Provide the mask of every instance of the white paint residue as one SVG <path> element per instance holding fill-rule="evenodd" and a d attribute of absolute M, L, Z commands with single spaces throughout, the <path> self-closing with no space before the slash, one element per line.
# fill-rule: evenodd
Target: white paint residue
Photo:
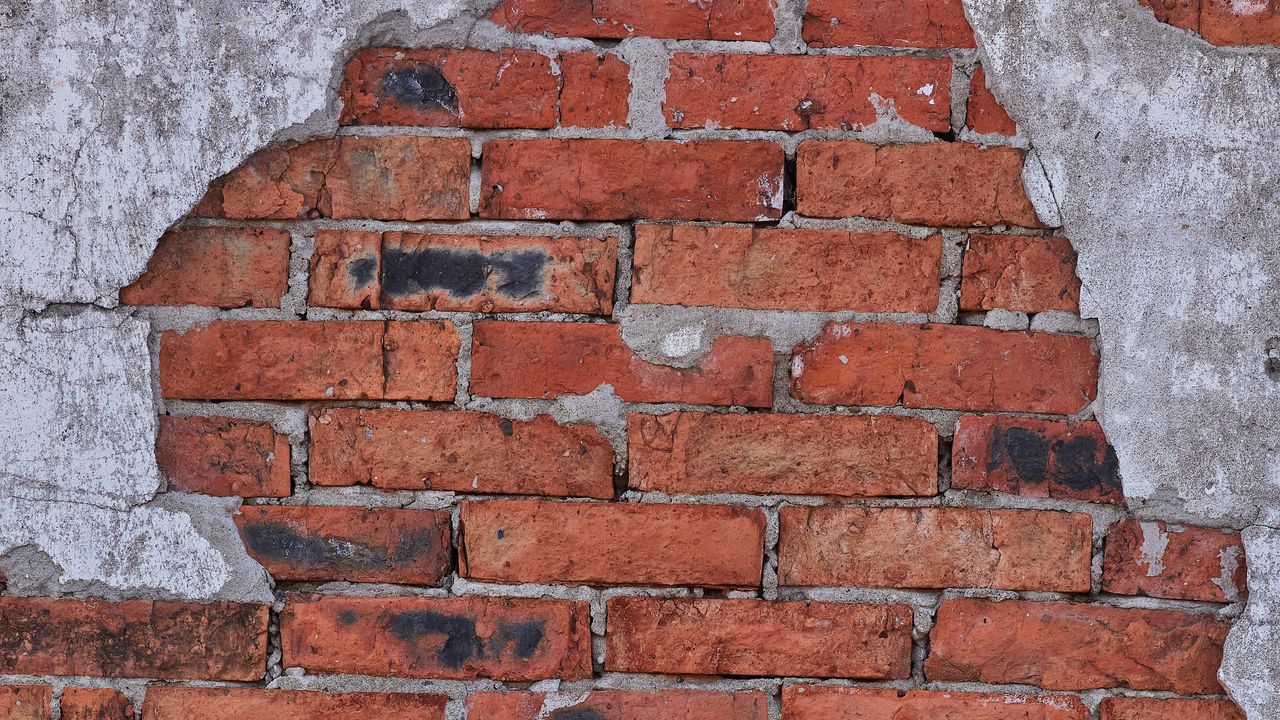
<path fill-rule="evenodd" d="M 570 694 L 554 692 L 545 695 L 536 720 L 547 720 L 556 711 L 562 709 L 576 706 L 584 702 L 590 693 L 584 692 L 575 696 Z"/>
<path fill-rule="evenodd" d="M 1268 7 L 1268 0 L 1231 0 L 1231 9 L 1234 14 L 1240 16 L 1248 16 L 1258 14 L 1267 11 Z"/>
<path fill-rule="evenodd" d="M 700 348 L 703 338 L 703 330 L 699 327 L 684 327 L 671 332 L 665 335 L 662 341 L 661 350 L 664 355 L 673 358 L 679 358 L 686 357 Z"/>
<path fill-rule="evenodd" d="M 930 96 L 933 94 L 934 88 L 934 84 L 926 84 L 916 90 L 917 94 L 921 95 Z"/>
<path fill-rule="evenodd" d="M 1146 573 L 1147 577 L 1155 577 L 1162 574 L 1164 570 L 1164 556 L 1169 542 L 1167 533 L 1160 528 L 1160 524 L 1156 522 L 1141 522 L 1140 526 L 1143 538 L 1139 551 L 1138 562 L 1147 566 Z"/>
<path fill-rule="evenodd" d="M 1220 575 L 1211 581 L 1222 591 L 1227 601 L 1234 602 L 1240 600 L 1240 593 L 1234 579 L 1235 573 L 1239 570 L 1240 562 L 1240 547 L 1230 547 L 1219 551 Z"/>

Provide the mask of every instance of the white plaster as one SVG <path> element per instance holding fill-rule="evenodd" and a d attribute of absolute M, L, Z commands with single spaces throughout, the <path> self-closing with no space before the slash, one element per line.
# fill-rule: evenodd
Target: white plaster
<path fill-rule="evenodd" d="M 1142 535 L 1142 542 L 1139 548 L 1139 563 L 1147 565 L 1145 573 L 1147 577 L 1156 577 L 1162 574 L 1165 568 L 1164 563 L 1164 556 L 1169 543 L 1169 539 L 1167 533 L 1161 530 L 1159 522 L 1141 522 L 1140 527 Z"/>

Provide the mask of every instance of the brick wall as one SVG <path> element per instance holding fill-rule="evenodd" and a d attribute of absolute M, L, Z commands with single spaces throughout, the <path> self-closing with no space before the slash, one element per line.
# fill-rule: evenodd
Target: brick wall
<path fill-rule="evenodd" d="M 512 31 L 505 48 L 368 48 L 350 58 L 340 91 L 343 124 L 336 136 L 262 150 L 224 178 L 160 243 L 146 274 L 120 296 L 151 321 L 162 413 L 156 454 L 172 490 L 244 499 L 235 526 L 277 586 L 274 605 L 0 597 L 0 672 L 16 679 L 0 693 L 9 718 L 121 718 L 470 718 L 474 720 L 802 720 L 948 717 L 954 720 L 1239 719 L 1215 678 L 1230 620 L 1246 590 L 1239 535 L 1128 516 L 1114 453 L 1089 411 L 1097 386 L 1096 330 L 1081 318 L 1071 243 L 1039 222 L 1020 182 L 1025 143 L 987 90 L 958 0 L 809 3 L 805 12 L 759 0 L 582 4 L 551 0 L 503 0 L 491 19 Z M 666 359 L 635 340 L 642 309 L 672 333 Z M 679 351 L 691 316 L 716 337 L 691 356 Z"/>

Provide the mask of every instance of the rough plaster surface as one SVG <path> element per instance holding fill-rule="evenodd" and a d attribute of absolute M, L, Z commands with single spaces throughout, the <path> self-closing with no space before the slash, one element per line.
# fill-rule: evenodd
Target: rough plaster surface
<path fill-rule="evenodd" d="M 1042 216 L 1060 222 L 1078 250 L 1083 314 L 1100 320 L 1103 366 L 1098 415 L 1117 450 L 1126 494 L 1138 515 L 1235 526 L 1280 526 L 1280 387 L 1271 350 L 1280 331 L 1280 256 L 1275 239 L 1280 223 L 1280 139 L 1273 124 L 1280 111 L 1280 51 L 1263 48 L 1247 51 L 1214 48 L 1193 34 L 1164 25 L 1132 0 L 1068 1 L 964 0 L 993 91 L 1027 135 L 1037 157 L 1025 174 Z M 1251 718 L 1273 718 L 1280 701 L 1280 669 L 1268 618 L 1280 609 L 1276 532 L 1256 527 L 1246 532 L 1251 594 L 1247 613 L 1233 630 L 1222 678 Z"/>

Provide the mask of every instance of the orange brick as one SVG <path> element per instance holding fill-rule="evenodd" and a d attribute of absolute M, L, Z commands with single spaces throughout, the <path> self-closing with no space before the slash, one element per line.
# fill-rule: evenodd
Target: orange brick
<path fill-rule="evenodd" d="M 1021 510 L 992 510 L 961 508 L 839 508 L 783 507 L 780 511 L 780 534 L 778 556 L 779 584 L 797 586 L 849 586 L 903 588 L 990 588 L 1029 591 L 1088 592 L 1091 584 L 1092 522 L 1088 514 Z"/>
<path fill-rule="evenodd" d="M 1017 135 L 1016 123 L 1012 120 L 987 87 L 983 67 L 978 67 L 971 78 L 969 98 L 967 102 L 966 125 L 975 132 L 984 134 L 993 133 L 1009 136 Z"/>
<path fill-rule="evenodd" d="M 415 678 L 470 679 L 481 677 L 513 681 L 529 681 L 552 678 L 572 680 L 591 676 L 589 617 L 587 603 L 555 600 L 477 597 L 354 597 L 289 594 L 280 622 L 284 665 L 322 674 L 357 674 Z"/>
<path fill-rule="evenodd" d="M 562 87 L 559 106 L 561 126 L 570 127 L 627 127 L 630 89 L 629 66 L 616 55 L 611 53 L 597 54 L 593 52 L 571 52 L 562 54 L 559 59 Z"/>
<path fill-rule="evenodd" d="M 0 715 L 9 720 L 52 720 L 52 688 L 47 686 L 31 686 L 11 685 L 9 686 L 0 686 Z"/>
<path fill-rule="evenodd" d="M 61 715 L 62 720 L 134 720 L 134 709 L 130 700 L 118 691 L 108 688 L 75 688 L 69 687 L 64 689 L 60 699 Z"/>
<path fill-rule="evenodd" d="M 1228 0 L 1202 0 L 1199 31 L 1207 41 L 1217 45 L 1280 45 L 1280 0 L 1265 0 L 1261 3 L 1241 3 Z"/>
<path fill-rule="evenodd" d="M 308 305 L 315 307 L 331 307 L 353 309 L 376 309 L 380 307 L 382 233 L 363 231 L 322 229 L 315 232 L 314 249 L 310 264 Z"/>
<path fill-rule="evenodd" d="M 1138 0 L 1141 4 L 1153 10 L 1157 18 L 1163 22 L 1198 33 L 1201 19 L 1201 0 Z"/>
<path fill-rule="evenodd" d="M 961 0 L 809 0 L 804 17 L 803 38 L 811 47 L 827 47 L 860 45 L 933 48 L 974 48 L 973 35 L 965 17 Z"/>
<path fill-rule="evenodd" d="M 160 469 L 168 480 L 169 490 L 218 496 L 263 497 L 285 497 L 291 494 L 289 437 L 274 432 L 269 423 L 223 417 L 192 417 L 160 416 L 156 447 L 156 458 Z"/>
<path fill-rule="evenodd" d="M 688 690 L 632 691 L 620 690 L 596 690 L 585 693 L 481 692 L 470 694 L 467 699 L 468 717 L 487 720 L 538 720 L 548 717 L 544 708 L 551 709 L 550 717 L 566 720 L 577 718 L 584 720 L 766 720 L 768 716 L 766 696 L 760 691 L 723 692 Z"/>
<path fill-rule="evenodd" d="M 857 141 L 806 141 L 796 150 L 798 213 L 816 217 L 865 217 L 941 227 L 991 226 L 1005 224 L 1033 227 L 1041 226 L 1021 180 L 1024 152 L 1010 147 L 982 147 L 974 144 L 942 142 L 883 146 Z"/>
<path fill-rule="evenodd" d="M 997 308 L 1030 313 L 1058 310 L 1076 313 L 1079 309 L 1080 282 L 1076 275 L 1076 253 L 1066 238 L 975 234 L 970 237 L 963 264 L 960 299 L 960 310 L 983 311 Z"/>
<path fill-rule="evenodd" d="M 625 596 L 607 599 L 605 671 L 710 675 L 815 677 L 838 677 L 860 679 L 903 679 L 910 675 L 911 641 L 911 610 L 908 606 L 804 602 L 775 602 L 756 600 L 669 599 Z"/>
<path fill-rule="evenodd" d="M 620 39 L 633 36 L 642 36 L 683 39 L 742 40 L 771 40 L 775 32 L 773 4 L 767 0 L 708 0 L 694 4 L 683 0 L 629 0 L 625 2 L 593 3 L 567 2 L 563 0 L 503 0 L 492 13 L 493 21 L 523 34 L 545 33 L 555 35 L 607 39 Z"/>
<path fill-rule="evenodd" d="M 619 325 L 609 324 L 479 321 L 474 324 L 471 384 L 471 394 L 487 397 L 547 398 L 586 394 L 603 384 L 611 385 L 619 397 L 628 402 L 681 402 L 699 404 L 768 407 L 771 403 L 772 347 L 766 338 L 719 337 L 715 340 L 710 353 L 695 367 L 683 369 L 647 363 L 634 354 L 622 340 Z"/>
<path fill-rule="evenodd" d="M 856 232 L 821 230 L 643 224 L 636 227 L 632 301 L 638 303 L 785 310 L 888 312 L 931 312 L 937 308 L 942 241 L 939 235 L 921 241 L 891 232 Z"/>
<path fill-rule="evenodd" d="M 824 495 L 847 497 L 884 496 L 931 496 L 937 493 L 937 431 L 925 420 L 887 415 L 867 416 L 771 414 L 714 414 L 694 412 L 678 412 L 660 416 L 633 414 L 628 417 L 629 488 L 640 491 L 656 491 L 670 494 L 739 493 Z"/>
<path fill-rule="evenodd" d="M 1198 700 L 1112 697 L 1103 699 L 1100 706 L 1100 720 L 1245 720 L 1245 715 L 1235 704 L 1228 700 Z"/>
<path fill-rule="evenodd" d="M 1103 591 L 1118 594 L 1219 602 L 1236 602 L 1244 597 L 1246 582 L 1245 552 L 1239 532 L 1207 528 L 1170 525 L 1163 522 L 1142 522 L 1131 518 L 1120 522 L 1109 531 L 1106 538 L 1103 569 Z"/>
<path fill-rule="evenodd" d="M 945 720 L 1089 720 L 1090 714 L 1078 697 L 1070 696 L 945 692 L 824 686 L 787 686 L 782 689 L 782 720 L 906 720 L 910 718 Z"/>
<path fill-rule="evenodd" d="M 831 323 L 816 340 L 796 348 L 792 364 L 793 395 L 809 403 L 929 407 L 1070 414 L 1086 406 L 1096 394 L 1097 360 L 1086 337 L 1034 333 L 1008 332 L 970 326 Z"/>
<path fill-rule="evenodd" d="M 160 239 L 143 275 L 120 291 L 120 302 L 129 305 L 198 305 L 222 308 L 257 307 L 279 307 L 282 298 L 287 291 L 290 237 L 286 231 L 266 228 L 192 228 L 169 231 Z"/>
<path fill-rule="evenodd" d="M 261 720 L 265 718 L 288 718 L 292 720 L 398 720 L 409 717 L 419 720 L 444 720 L 447 696 L 427 694 L 354 692 L 318 692 L 249 688 L 202 688 L 159 686 L 148 686 L 143 705 L 142 720 Z"/>
<path fill-rule="evenodd" d="M 721 587 L 748 587 L 760 584 L 764 547 L 765 518 L 761 510 L 729 506 L 619 503 L 571 503 L 530 500 L 462 502 L 460 521 L 462 529 L 459 552 L 460 575 L 481 581 L 550 583 L 686 585 Z"/>

